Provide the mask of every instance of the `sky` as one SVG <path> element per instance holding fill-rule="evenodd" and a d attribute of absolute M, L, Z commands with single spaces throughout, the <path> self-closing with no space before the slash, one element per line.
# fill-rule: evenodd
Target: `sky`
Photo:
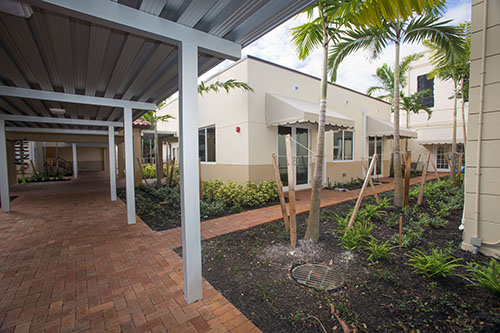
<path fill-rule="evenodd" d="M 250 55 L 315 76 L 320 78 L 321 66 L 321 50 L 315 50 L 305 61 L 300 61 L 294 48 L 290 42 L 289 29 L 297 26 L 307 21 L 305 15 L 300 15 L 287 21 L 242 50 L 242 56 Z M 348 56 L 340 66 L 336 83 L 363 93 L 371 86 L 377 84 L 372 75 L 383 63 L 394 64 L 394 45 L 389 45 L 377 59 L 371 59 L 368 51 L 359 51 Z M 452 24 L 458 24 L 470 20 L 471 12 L 471 0 L 448 0 L 444 18 L 452 20 Z M 402 44 L 401 49 L 401 58 L 414 53 L 424 51 L 425 47 L 419 44 Z M 201 79 L 205 79 L 227 67 L 234 62 L 226 60 L 202 76 Z"/>

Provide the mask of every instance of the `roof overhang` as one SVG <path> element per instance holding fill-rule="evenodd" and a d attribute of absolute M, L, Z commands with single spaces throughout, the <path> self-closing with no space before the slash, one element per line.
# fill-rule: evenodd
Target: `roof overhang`
<path fill-rule="evenodd" d="M 446 128 L 441 128 L 419 129 L 418 134 L 417 143 L 424 145 L 452 144 L 452 134 L 453 130 L 451 126 Z M 457 129 L 456 136 L 456 143 L 464 143 L 463 132 Z"/>
<path fill-rule="evenodd" d="M 178 134 L 174 131 L 164 131 L 158 130 L 157 132 L 159 141 L 164 141 L 168 139 L 172 138 Z M 141 133 L 142 138 L 147 139 L 154 139 L 155 135 L 155 134 L 154 130 L 142 130 Z"/>
<path fill-rule="evenodd" d="M 198 74 L 201 75 L 225 59 L 236 59 L 240 57 L 241 49 L 283 22 L 312 4 L 314 0 L 193 1 L 189 0 L 22 0 L 31 6 L 33 14 L 27 18 L 0 12 L 0 85 L 5 90 L 12 88 L 25 89 L 0 95 L 0 114 L 19 115 L 56 118 L 48 109 L 53 108 L 65 109 L 65 113 L 58 118 L 123 122 L 123 107 L 131 107 L 134 120 L 178 90 L 178 51 L 181 44 L 194 45 L 198 50 Z M 6 120 L 6 127 L 58 128 L 105 130 L 102 126 L 83 126 L 41 123 L 27 123 Z"/>
<path fill-rule="evenodd" d="M 267 126 L 281 126 L 299 124 L 318 124 L 319 120 L 319 103 L 315 103 L 278 95 L 266 93 L 266 108 L 265 106 L 266 122 Z M 355 124 L 353 120 L 328 108 L 327 107 L 325 122 L 326 126 L 326 130 L 332 130 L 354 128 Z"/>
<path fill-rule="evenodd" d="M 394 133 L 394 123 L 384 120 L 368 116 L 367 117 L 367 136 L 386 137 L 393 137 Z M 417 132 L 408 129 L 404 127 L 400 127 L 400 137 L 405 138 L 417 138 Z"/>

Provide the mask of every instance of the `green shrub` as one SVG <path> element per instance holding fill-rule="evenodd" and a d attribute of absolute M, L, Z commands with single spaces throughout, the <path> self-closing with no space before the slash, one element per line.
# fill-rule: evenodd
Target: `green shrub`
<path fill-rule="evenodd" d="M 448 223 L 448 221 L 439 216 L 431 217 L 429 214 L 425 213 L 420 213 L 419 216 L 418 224 L 424 226 L 429 226 L 433 228 L 440 228 L 444 226 Z"/>
<path fill-rule="evenodd" d="M 365 206 L 361 209 L 360 209 L 356 218 L 358 219 L 372 221 L 375 219 L 379 219 L 381 216 L 381 210 L 380 212 L 378 205 L 369 204 Z"/>
<path fill-rule="evenodd" d="M 414 272 L 420 273 L 428 277 L 439 276 L 444 277 L 452 275 L 454 268 L 461 266 L 455 263 L 461 260 L 460 258 L 455 258 L 444 251 L 440 249 L 432 249 L 430 256 L 421 250 L 416 249 L 406 254 L 410 259 L 406 264 L 414 268 Z"/>
<path fill-rule="evenodd" d="M 390 254 L 393 254 L 388 252 L 397 247 L 398 246 L 389 246 L 389 241 L 384 242 L 380 242 L 373 238 L 367 242 L 365 246 L 363 246 L 363 249 L 367 250 L 368 254 L 368 260 L 372 261 L 372 262 L 376 261 L 380 259 L 387 259 Z"/>
<path fill-rule="evenodd" d="M 393 207 L 392 206 L 390 203 L 390 199 L 388 197 L 384 197 L 386 198 L 381 199 L 377 205 L 378 209 L 382 210 L 386 210 Z"/>
<path fill-rule="evenodd" d="M 478 264 L 468 263 L 468 270 L 471 276 L 475 283 L 484 288 L 491 294 L 496 297 L 500 299 L 500 264 L 492 257 L 487 265 L 482 265 Z"/>
<path fill-rule="evenodd" d="M 264 181 L 258 184 L 251 182 L 247 182 L 244 187 L 238 183 L 230 181 L 225 183 L 219 180 L 202 181 L 202 199 L 210 201 L 221 201 L 228 207 L 234 207 L 234 210 L 242 209 L 244 207 L 248 208 L 266 204 L 271 201 L 276 200 L 278 196 L 276 184 L 274 180 Z"/>
<path fill-rule="evenodd" d="M 223 202 L 219 201 L 206 201 L 202 200 L 201 202 L 200 200 L 200 209 L 201 215 L 206 217 L 209 216 L 215 216 L 225 211 L 225 205 Z"/>
<path fill-rule="evenodd" d="M 423 229 L 420 225 L 414 224 L 410 224 L 410 225 L 403 227 L 402 240 L 402 246 L 406 248 L 415 246 L 419 244 L 421 240 L 423 233 Z M 399 244 L 399 233 L 395 233 L 391 238 L 391 243 L 395 244 Z"/>
<path fill-rule="evenodd" d="M 146 164 L 142 164 L 142 171 L 144 175 L 144 177 L 148 179 L 155 178 L 156 178 L 156 169 L 155 165 L 154 165 L 147 163 Z"/>
<path fill-rule="evenodd" d="M 371 232 L 375 226 L 374 224 L 369 221 L 355 221 L 352 228 L 343 233 L 340 237 L 341 241 L 341 246 L 349 250 L 352 250 L 361 247 L 363 243 L 368 241 L 373 238 Z"/>

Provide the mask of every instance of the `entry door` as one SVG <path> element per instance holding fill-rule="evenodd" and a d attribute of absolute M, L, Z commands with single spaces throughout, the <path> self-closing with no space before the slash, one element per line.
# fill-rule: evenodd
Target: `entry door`
<path fill-rule="evenodd" d="M 284 186 L 288 186 L 288 174 L 286 152 L 286 135 L 290 134 L 294 140 L 292 143 L 292 148 L 294 160 L 295 186 L 298 189 L 310 187 L 309 174 L 310 176 L 310 158 L 309 154 L 310 144 L 310 131 L 308 128 L 296 126 L 278 126 L 278 163 L 280 172 L 280 176 Z"/>
<path fill-rule="evenodd" d="M 383 138 L 373 137 L 369 137 L 369 161 L 371 164 L 372 157 L 374 153 L 377 153 L 378 157 L 374 169 L 374 173 L 372 173 L 376 176 L 381 176 L 382 174 L 382 142 Z"/>

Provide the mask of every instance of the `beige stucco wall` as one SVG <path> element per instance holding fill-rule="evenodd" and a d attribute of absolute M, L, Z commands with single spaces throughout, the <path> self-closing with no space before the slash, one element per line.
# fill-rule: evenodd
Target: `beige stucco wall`
<path fill-rule="evenodd" d="M 488 13 L 486 59 L 486 70 L 484 92 L 483 127 L 481 149 L 481 170 L 479 204 L 479 235 L 475 235 L 475 210 L 477 189 L 476 185 L 478 137 L 480 78 L 480 68 L 482 45 L 484 0 L 473 0 L 472 5 L 471 68 L 470 113 L 468 124 L 469 129 L 466 155 L 465 198 L 463 248 L 472 250 L 471 237 L 479 236 L 483 243 L 479 251 L 489 255 L 500 254 L 500 245 L 487 245 L 483 242 L 496 242 L 500 240 L 500 216 L 499 212 L 500 202 L 500 156 L 499 152 L 500 136 L 500 105 L 499 101 L 500 83 L 500 42 L 500 1 L 489 1 Z"/>
<path fill-rule="evenodd" d="M 427 129 L 434 128 L 447 129 L 450 141 L 452 134 L 454 101 L 452 97 L 454 89 L 452 80 L 444 81 L 434 76 L 434 107 L 431 108 L 432 112 L 431 118 L 429 120 L 427 113 L 422 111 L 417 114 L 409 114 L 409 128 L 418 132 L 421 132 Z M 408 82 L 404 92 L 408 95 L 412 94 L 417 91 L 417 77 L 421 75 L 426 75 L 432 71 L 433 67 L 429 60 L 430 52 L 426 51 L 421 53 L 423 57 L 413 63 L 408 72 Z M 435 164 L 437 163 L 437 146 L 430 145 L 424 146 L 419 144 L 417 140 L 409 140 L 408 148 L 412 153 L 412 162 L 416 162 L 420 154 L 419 167 L 422 167 L 422 159 L 423 161 L 429 152 Z M 463 102 L 458 98 L 457 105 L 457 133 L 461 134 L 463 131 L 463 120 L 461 108 Z M 406 112 L 401 112 L 401 125 L 406 126 Z M 467 122 L 469 103 L 465 102 L 465 121 Z"/>
<path fill-rule="evenodd" d="M 242 183 L 248 180 L 257 181 L 273 178 L 271 155 L 277 151 L 277 127 L 267 127 L 265 116 L 266 93 L 277 94 L 318 104 L 320 83 L 318 79 L 251 58 L 246 58 L 206 83 L 210 84 L 216 80 L 224 81 L 230 79 L 246 82 L 253 88 L 255 92 L 244 92 L 237 89 L 230 92 L 211 93 L 199 98 L 199 128 L 216 124 L 216 163 L 202 163 L 202 174 L 205 179 L 237 180 Z M 351 179 L 362 175 L 360 159 L 362 155 L 362 110 L 366 109 L 368 115 L 390 121 L 390 105 L 381 101 L 335 85 L 328 85 L 328 108 L 345 115 L 355 121 L 354 140 L 354 160 L 346 162 L 333 162 L 333 131 L 328 131 L 325 136 L 326 144 L 326 157 L 328 165 L 326 176 L 333 180 Z M 177 118 L 159 126 L 163 130 L 176 130 L 174 124 L 178 125 L 178 100 L 174 100 L 160 109 L 160 114 L 171 114 Z M 316 150 L 317 131 L 315 125 L 310 125 L 311 150 Z M 240 132 L 236 133 L 236 127 L 240 127 Z M 343 172 L 348 174 L 342 177 Z M 313 170 L 311 166 L 310 177 Z"/>
<path fill-rule="evenodd" d="M 103 171 L 104 169 L 103 148 L 97 147 L 77 147 L 78 171 Z M 57 149 L 57 153 L 59 157 L 71 163 L 73 159 L 72 152 L 72 146 L 58 147 Z M 47 143 L 47 156 L 48 158 L 56 156 L 56 149 L 53 143 Z M 42 155 L 40 158 L 43 159 Z"/>

